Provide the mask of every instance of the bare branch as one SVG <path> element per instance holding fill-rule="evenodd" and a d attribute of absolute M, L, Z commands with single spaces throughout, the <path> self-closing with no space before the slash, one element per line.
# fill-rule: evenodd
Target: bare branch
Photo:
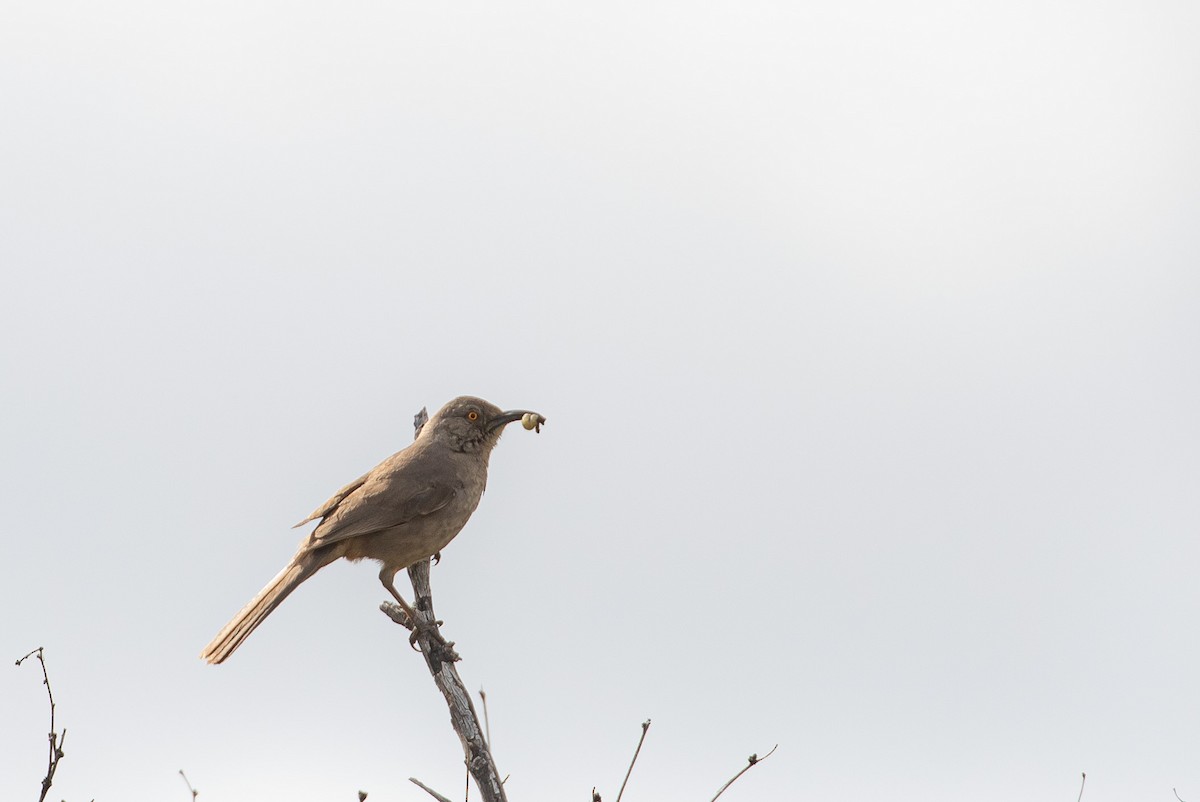
<path fill-rule="evenodd" d="M 425 785 L 420 781 L 415 778 L 410 777 L 409 781 L 424 790 L 440 802 L 451 802 L 453 801 Z"/>
<path fill-rule="evenodd" d="M 390 603 L 381 604 L 381 609 L 396 622 L 413 629 L 413 640 L 418 643 L 431 675 L 445 699 L 450 710 L 451 722 L 462 744 L 466 766 L 480 790 L 484 802 L 507 802 L 504 788 L 470 697 L 454 665 L 460 658 L 453 649 L 453 643 L 445 641 L 440 634 L 433 608 L 429 578 L 430 560 L 422 560 L 407 569 L 414 588 L 414 611 L 419 620 L 410 622 L 399 607 Z"/>
<path fill-rule="evenodd" d="M 640 738 L 629 768 L 618 793 L 617 802 L 620 802 L 622 796 L 645 739 L 651 720 L 648 719 L 641 724 L 642 732 Z"/>
<path fill-rule="evenodd" d="M 60 737 L 56 731 L 55 722 L 55 705 L 44 659 L 44 647 L 38 647 L 16 661 L 16 666 L 21 666 L 23 662 L 32 656 L 36 655 L 43 672 L 43 682 L 46 687 L 50 706 L 50 731 L 48 736 L 49 748 L 48 768 L 46 776 L 42 781 L 42 790 L 38 802 L 44 802 L 52 785 L 53 777 L 60 761 L 64 755 L 63 746 L 65 742 L 66 731 L 65 727 Z"/>
<path fill-rule="evenodd" d="M 190 792 L 193 800 L 195 800 L 198 795 L 198 790 L 193 787 L 182 769 L 178 771 L 181 777 L 182 777 Z"/>
<path fill-rule="evenodd" d="M 725 790 L 729 787 L 747 771 L 758 763 L 772 755 L 778 747 L 777 743 L 770 751 L 761 758 L 754 754 L 750 755 L 748 759 L 748 765 L 744 767 L 728 781 L 722 787 L 712 799 L 713 802 L 723 794 Z"/>
<path fill-rule="evenodd" d="M 1086 781 L 1086 773 L 1082 771 L 1081 776 L 1081 785 L 1078 797 L 1077 798 L 1077 802 L 1080 802 L 1082 797 L 1083 792 Z"/>
<path fill-rule="evenodd" d="M 1184 802 L 1180 796 L 1175 788 L 1172 789 L 1176 797 L 1179 802 Z"/>

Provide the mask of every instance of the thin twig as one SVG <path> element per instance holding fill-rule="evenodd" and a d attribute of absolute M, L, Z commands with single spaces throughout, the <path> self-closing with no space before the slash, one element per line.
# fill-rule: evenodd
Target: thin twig
<path fill-rule="evenodd" d="M 198 795 L 198 790 L 193 787 L 182 769 L 178 771 L 181 777 L 182 777 L 190 792 L 194 801 Z"/>
<path fill-rule="evenodd" d="M 1080 802 L 1082 797 L 1083 792 L 1086 781 L 1086 773 L 1082 771 L 1081 776 L 1081 785 L 1078 797 L 1077 798 L 1077 802 Z"/>
<path fill-rule="evenodd" d="M 713 802 L 724 793 L 725 790 L 730 786 L 747 771 L 758 763 L 772 755 L 778 747 L 777 743 L 771 750 L 760 758 L 755 754 L 750 755 L 748 759 L 748 765 L 744 767 L 728 781 L 722 787 L 712 799 Z"/>
<path fill-rule="evenodd" d="M 627 783 L 641 748 L 652 720 L 647 719 L 642 725 L 642 733 L 629 768 L 618 793 L 617 802 L 620 802 Z"/>
<path fill-rule="evenodd" d="M 409 781 L 424 790 L 440 802 L 452 802 L 451 800 L 425 785 L 416 778 L 410 777 Z"/>
<path fill-rule="evenodd" d="M 60 761 L 64 755 L 63 746 L 65 744 L 66 728 L 59 737 L 55 727 L 55 705 L 44 659 L 44 647 L 38 647 L 16 661 L 18 667 L 30 657 L 36 655 L 43 671 L 43 682 L 47 689 L 50 707 L 49 757 L 47 774 L 42 781 L 42 790 L 38 802 L 44 802 L 52 784 L 53 777 Z"/>
<path fill-rule="evenodd" d="M 485 729 L 485 734 L 486 740 L 490 750 L 492 745 L 492 740 L 490 734 L 490 723 L 486 698 L 486 694 L 482 687 L 479 692 L 483 709 Z"/>
<path fill-rule="evenodd" d="M 1173 786 L 1173 792 L 1178 800 L 1180 801 L 1178 802 L 1184 802 L 1180 796 L 1179 795 L 1176 789 Z"/>

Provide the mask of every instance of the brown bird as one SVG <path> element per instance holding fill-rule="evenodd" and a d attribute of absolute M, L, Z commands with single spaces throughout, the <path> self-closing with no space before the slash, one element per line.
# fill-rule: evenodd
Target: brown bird
<path fill-rule="evenodd" d="M 323 567 L 342 557 L 354 561 L 369 558 L 382 563 L 379 579 L 416 625 L 416 615 L 394 587 L 395 573 L 439 552 L 459 533 L 476 508 L 485 489 L 489 456 L 507 424 L 521 419 L 529 429 L 546 422 L 542 415 L 522 410 L 505 411 L 479 398 L 464 396 L 448 402 L 419 429 L 415 441 L 342 489 L 296 526 L 320 519 L 316 527 L 303 541 L 288 565 L 228 623 L 200 655 L 213 665 L 225 661 L 260 624 L 293 590 Z"/>

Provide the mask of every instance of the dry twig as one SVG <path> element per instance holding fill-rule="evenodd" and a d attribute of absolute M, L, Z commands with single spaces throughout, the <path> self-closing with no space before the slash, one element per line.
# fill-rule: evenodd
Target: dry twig
<path fill-rule="evenodd" d="M 652 720 L 648 719 L 641 724 L 642 732 L 629 768 L 618 793 L 617 802 L 620 802 L 622 796 L 645 739 Z"/>
<path fill-rule="evenodd" d="M 485 732 L 486 739 L 489 749 L 492 744 L 492 740 L 490 734 L 490 723 L 485 691 L 481 688 L 479 692 L 483 709 Z"/>
<path fill-rule="evenodd" d="M 1081 772 L 1081 785 L 1078 797 L 1077 798 L 1077 802 L 1081 802 L 1083 792 L 1086 781 L 1086 772 Z"/>
<path fill-rule="evenodd" d="M 193 787 L 187 777 L 182 768 L 179 773 L 189 790 L 194 801 L 198 795 L 198 790 Z"/>
<path fill-rule="evenodd" d="M 409 781 L 424 790 L 440 802 L 452 802 L 450 799 L 442 795 L 436 791 L 430 788 L 417 779 L 410 776 Z"/>
<path fill-rule="evenodd" d="M 760 758 L 755 754 L 750 755 L 748 759 L 748 765 L 744 767 L 728 781 L 722 787 L 713 798 L 711 802 L 715 802 L 715 800 L 723 794 L 725 790 L 729 787 L 747 771 L 758 763 L 771 756 L 778 747 L 777 743 L 769 752 Z"/>
<path fill-rule="evenodd" d="M 18 667 L 30 657 L 36 655 L 43 671 L 43 682 L 46 687 L 49 700 L 50 710 L 49 754 L 47 774 L 42 781 L 42 790 L 38 802 L 44 802 L 52 784 L 53 778 L 59 763 L 64 755 L 63 746 L 65 742 L 66 731 L 65 727 L 60 737 L 57 733 L 55 726 L 55 705 L 44 659 L 44 647 L 38 647 L 16 661 Z"/>

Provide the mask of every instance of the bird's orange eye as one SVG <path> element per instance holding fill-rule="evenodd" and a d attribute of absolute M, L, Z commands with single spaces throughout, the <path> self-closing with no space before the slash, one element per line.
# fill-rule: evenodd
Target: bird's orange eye
<path fill-rule="evenodd" d="M 471 421 L 476 421 L 479 417 L 479 413 L 473 410 L 467 413 L 467 419 Z"/>

